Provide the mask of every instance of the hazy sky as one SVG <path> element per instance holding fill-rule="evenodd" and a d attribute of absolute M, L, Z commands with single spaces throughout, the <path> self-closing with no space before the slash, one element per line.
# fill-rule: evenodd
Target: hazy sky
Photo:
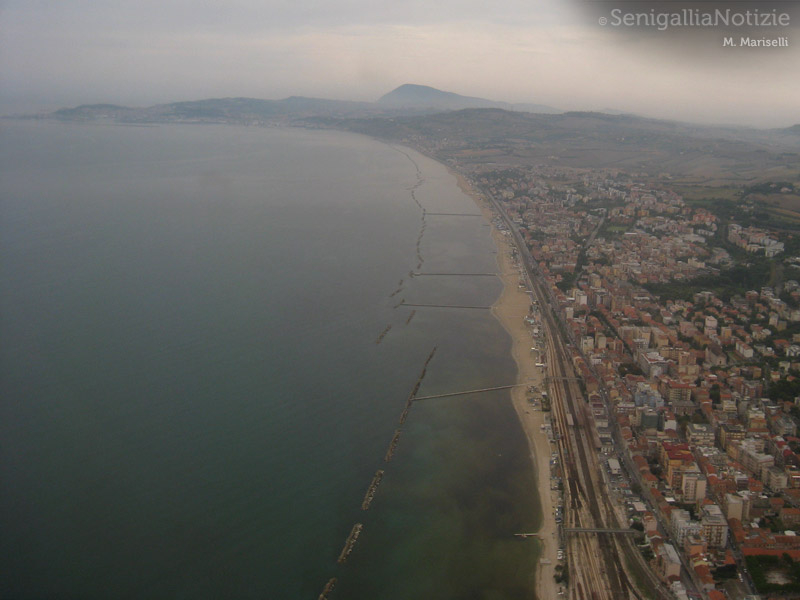
<path fill-rule="evenodd" d="M 0 0 L 0 114 L 36 111 L 86 103 L 107 102 L 140 106 L 173 101 L 229 96 L 276 98 L 299 95 L 372 101 L 402 83 L 420 83 L 463 94 L 507 101 L 547 104 L 569 110 L 613 109 L 698 122 L 725 122 L 764 126 L 786 126 L 800 122 L 800 30 L 795 19 L 791 28 L 760 28 L 758 37 L 789 37 L 790 48 L 722 48 L 723 30 L 715 28 L 660 31 L 598 25 L 598 15 L 610 14 L 611 5 L 593 3 L 593 11 L 583 10 L 572 0 L 409 0 L 159 0 L 68 0 Z"/>

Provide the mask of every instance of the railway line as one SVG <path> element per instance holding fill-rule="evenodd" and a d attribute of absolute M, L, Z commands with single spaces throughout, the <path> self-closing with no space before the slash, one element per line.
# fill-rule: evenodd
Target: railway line
<path fill-rule="evenodd" d="M 517 230 L 494 200 L 490 199 L 498 214 L 502 216 L 513 235 L 523 269 L 532 291 L 541 308 L 541 321 L 545 332 L 549 387 L 555 439 L 561 458 L 562 480 L 565 484 L 563 526 L 571 528 L 613 529 L 621 527 L 606 489 L 600 477 L 600 466 L 592 432 L 593 423 L 588 422 L 581 390 L 570 360 L 571 355 L 550 308 L 553 304 L 551 296 L 525 248 Z M 619 536 L 603 531 L 591 535 L 571 536 L 564 539 L 569 580 L 567 598 L 574 600 L 638 600 L 646 598 L 631 580 L 626 563 L 641 566 L 648 583 L 647 597 L 665 598 L 669 597 L 658 578 L 644 563 L 630 536 Z"/>
<path fill-rule="evenodd" d="M 592 436 L 578 435 L 577 430 L 588 431 L 585 412 L 582 406 L 582 396 L 576 382 L 556 379 L 551 385 L 550 389 L 553 396 L 552 406 L 557 407 L 557 418 L 562 443 L 562 449 L 569 447 L 569 458 L 567 462 L 570 504 L 570 524 L 574 527 L 592 527 L 601 528 L 612 525 L 608 520 L 608 511 L 603 510 L 604 491 L 600 489 L 595 478 L 599 468 L 594 448 L 587 447 Z M 595 536 L 573 537 L 566 540 L 567 555 L 576 585 L 571 586 L 570 597 L 582 599 L 610 600 L 640 597 L 628 578 L 613 537 L 607 533 L 599 533 Z M 555 377 L 571 377 L 573 368 L 566 358 L 567 354 L 551 314 L 543 315 L 543 322 L 547 321 L 546 329 L 551 334 L 547 336 L 549 365 Z M 569 426 L 567 415 L 571 415 L 574 426 Z"/>

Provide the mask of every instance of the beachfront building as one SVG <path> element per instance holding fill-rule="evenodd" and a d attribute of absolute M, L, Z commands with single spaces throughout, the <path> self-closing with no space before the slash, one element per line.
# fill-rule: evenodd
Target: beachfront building
<path fill-rule="evenodd" d="M 700 523 L 707 543 L 710 548 L 722 548 L 726 546 L 727 542 L 728 526 L 724 515 L 720 507 L 715 504 L 710 504 L 702 507 L 701 512 L 701 519 Z"/>

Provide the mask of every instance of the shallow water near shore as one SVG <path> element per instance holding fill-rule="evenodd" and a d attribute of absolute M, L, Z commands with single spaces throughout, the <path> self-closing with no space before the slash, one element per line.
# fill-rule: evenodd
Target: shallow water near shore
<path fill-rule="evenodd" d="M 0 340 L 0 525 L 0 597 L 223 597 L 316 598 L 330 577 L 339 578 L 332 598 L 531 598 L 535 560 L 532 544 L 513 538 L 513 532 L 530 531 L 540 517 L 527 445 L 506 391 L 414 403 L 391 463 L 383 460 L 408 397 L 432 348 L 438 348 L 423 378 L 420 395 L 514 383 L 509 337 L 488 310 L 397 307 L 399 302 L 491 306 L 501 291 L 495 277 L 409 277 L 411 271 L 452 273 L 496 271 L 494 248 L 483 218 L 424 214 L 479 212 L 443 166 L 407 149 L 339 132 L 209 126 L 130 127 L 7 122 L 0 128 Z M 345 565 L 335 562 L 355 522 L 365 527 Z M 386 471 L 368 512 L 359 508 L 376 469 Z"/>

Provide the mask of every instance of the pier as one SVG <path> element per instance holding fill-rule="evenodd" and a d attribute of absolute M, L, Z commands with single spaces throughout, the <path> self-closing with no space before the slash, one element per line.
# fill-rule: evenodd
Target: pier
<path fill-rule="evenodd" d="M 433 395 L 416 397 L 412 400 L 415 401 L 426 400 L 449 397 L 494 391 L 499 390 L 511 389 L 516 387 L 527 386 L 529 383 L 518 383 L 516 384 L 497 386 L 493 387 L 469 390 L 454 392 Z"/>
<path fill-rule="evenodd" d="M 437 273 L 412 272 L 411 275 L 413 277 L 426 276 L 456 276 L 475 277 L 484 276 L 495 277 L 499 275 L 496 273 L 443 273 L 445 272 Z"/>
<path fill-rule="evenodd" d="M 427 212 L 426 214 L 429 216 L 453 216 L 476 217 L 483 217 L 483 215 L 479 213 L 455 213 L 433 212 Z"/>
<path fill-rule="evenodd" d="M 598 533 L 621 534 L 634 535 L 640 532 L 638 530 L 625 528 L 563 528 L 564 533 Z"/>
<path fill-rule="evenodd" d="M 445 308 L 468 309 L 474 309 L 489 310 L 493 307 L 489 306 L 458 305 L 434 304 L 411 303 L 401 302 L 398 306 L 418 307 L 437 308 Z"/>

